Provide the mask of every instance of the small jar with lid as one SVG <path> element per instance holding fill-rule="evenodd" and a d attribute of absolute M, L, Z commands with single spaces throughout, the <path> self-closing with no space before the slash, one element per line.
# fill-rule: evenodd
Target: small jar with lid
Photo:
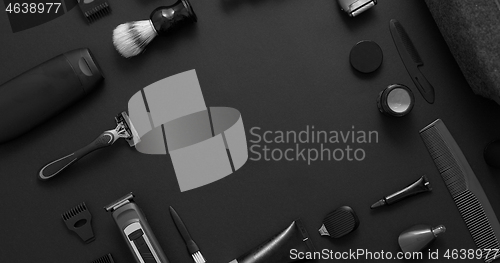
<path fill-rule="evenodd" d="M 411 90 L 407 86 L 400 84 L 391 84 L 381 92 L 377 100 L 377 105 L 380 111 L 381 112 L 388 115 L 393 116 L 399 117 L 407 115 L 413 108 L 415 99 L 413 94 Z"/>

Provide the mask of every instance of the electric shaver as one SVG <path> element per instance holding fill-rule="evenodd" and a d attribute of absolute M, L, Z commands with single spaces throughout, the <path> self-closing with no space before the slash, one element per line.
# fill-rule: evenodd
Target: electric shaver
<path fill-rule="evenodd" d="M 103 208 L 107 211 L 112 213 L 112 216 L 128 246 L 132 252 L 137 263 L 170 263 L 162 250 L 151 229 L 144 215 L 138 206 L 133 201 L 134 196 L 132 192 Z"/>

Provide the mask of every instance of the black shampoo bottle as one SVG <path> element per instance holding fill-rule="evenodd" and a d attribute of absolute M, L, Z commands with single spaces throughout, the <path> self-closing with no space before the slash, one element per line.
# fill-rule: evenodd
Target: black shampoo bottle
<path fill-rule="evenodd" d="M 30 130 L 71 105 L 94 89 L 101 80 L 103 80 L 103 76 L 95 60 L 88 49 L 84 48 L 67 52 L 51 59 L 14 78 L 0 86 L 0 144 L 15 138 Z"/>

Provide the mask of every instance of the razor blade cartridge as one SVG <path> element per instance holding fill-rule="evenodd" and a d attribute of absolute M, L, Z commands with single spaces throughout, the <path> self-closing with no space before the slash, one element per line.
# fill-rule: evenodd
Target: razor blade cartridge
<path fill-rule="evenodd" d="M 122 112 L 116 116 L 115 119 L 117 125 L 116 129 L 115 129 L 120 137 L 120 138 L 124 138 L 129 144 L 131 147 L 136 145 L 136 144 L 140 142 L 140 138 L 129 117 L 126 112 Z"/>

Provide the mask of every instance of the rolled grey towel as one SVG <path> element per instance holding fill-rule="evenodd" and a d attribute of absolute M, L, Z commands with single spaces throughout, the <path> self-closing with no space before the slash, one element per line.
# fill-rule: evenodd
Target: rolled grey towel
<path fill-rule="evenodd" d="M 495 100 L 500 104 L 500 0 L 469 0 L 465 1 L 461 0 L 425 0 L 426 3 L 450 50 L 462 71 L 470 86 L 476 94 Z"/>

